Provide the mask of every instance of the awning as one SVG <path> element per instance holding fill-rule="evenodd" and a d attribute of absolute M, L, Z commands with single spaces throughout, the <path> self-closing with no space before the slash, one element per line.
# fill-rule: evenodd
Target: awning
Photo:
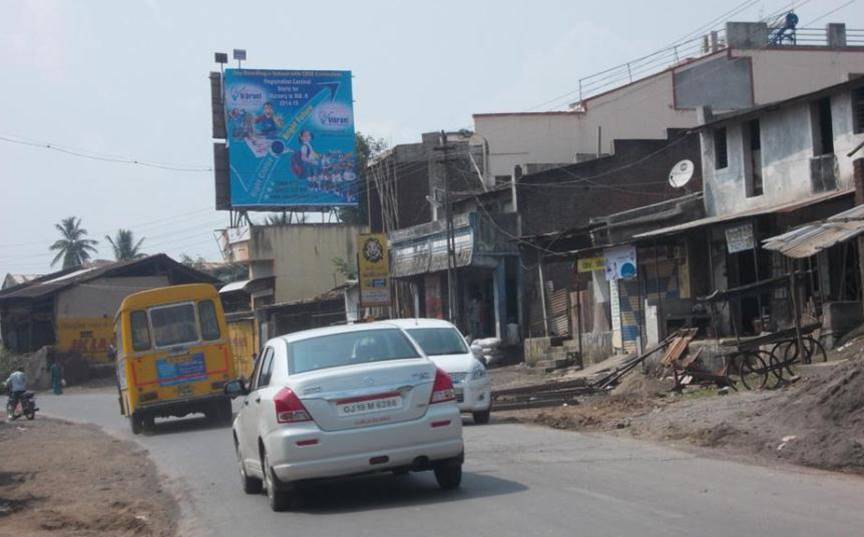
<path fill-rule="evenodd" d="M 825 249 L 858 236 L 864 233 L 864 205 L 860 205 L 835 215 L 822 222 L 818 222 L 804 225 L 782 234 L 763 240 L 763 248 L 778 252 L 788 257 L 799 259 L 812 256 Z"/>
<path fill-rule="evenodd" d="M 264 277 L 237 281 L 228 283 L 218 290 L 220 294 L 224 294 L 239 291 L 244 291 L 251 294 L 253 293 L 257 293 L 263 290 L 272 290 L 274 277 L 270 276 L 268 277 Z"/>
<path fill-rule="evenodd" d="M 404 277 L 447 270 L 447 252 L 446 233 L 439 233 L 428 237 L 412 241 L 408 244 L 392 244 L 391 249 L 392 266 L 391 277 Z M 467 227 L 454 230 L 456 268 L 471 265 L 474 255 L 474 239 L 473 228 Z"/>
<path fill-rule="evenodd" d="M 715 224 L 724 223 L 751 217 L 774 213 L 788 213 L 806 207 L 841 197 L 853 194 L 852 190 L 830 192 L 818 195 L 802 200 L 766 207 L 753 209 L 733 214 L 712 216 L 673 226 L 666 227 L 635 235 L 633 239 L 637 240 L 655 237 L 673 235 L 690 230 Z"/>

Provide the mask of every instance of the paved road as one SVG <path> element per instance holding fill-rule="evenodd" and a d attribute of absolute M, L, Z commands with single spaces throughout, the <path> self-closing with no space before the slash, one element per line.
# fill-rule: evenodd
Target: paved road
<path fill-rule="evenodd" d="M 156 434 L 136 437 L 183 495 L 184 535 L 252 535 L 353 536 L 395 537 L 454 534 L 482 537 L 590 535 L 595 536 L 823 536 L 861 536 L 864 526 L 864 479 L 813 472 L 780 470 L 702 458 L 681 452 L 635 441 L 510 424 L 465 427 L 467 457 L 462 490 L 451 493 L 440 492 L 430 474 L 415 474 L 400 479 L 389 475 L 354 479 L 313 488 L 296 511 L 272 514 L 263 496 L 245 496 L 239 488 L 228 428 L 209 428 L 203 418 L 158 423 Z M 116 398 L 110 391 L 55 396 L 43 394 L 38 401 L 44 413 L 97 424 L 120 436 L 132 438 L 125 421 L 116 412 Z"/>

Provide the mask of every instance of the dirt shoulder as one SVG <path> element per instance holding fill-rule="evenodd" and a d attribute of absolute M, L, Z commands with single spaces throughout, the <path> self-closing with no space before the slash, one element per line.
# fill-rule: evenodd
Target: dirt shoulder
<path fill-rule="evenodd" d="M 636 371 L 624 377 L 623 382 L 611 394 L 579 398 L 579 404 L 563 407 L 495 413 L 496 418 L 544 425 L 560 429 L 605 433 L 632 437 L 703 450 L 706 454 L 762 463 L 781 462 L 864 475 L 864 338 L 860 343 L 833 354 L 829 363 L 797 367 L 798 382 L 776 390 L 744 391 L 720 391 L 713 386 L 687 388 L 683 394 L 670 393 L 671 380 L 658 380 Z"/>
<path fill-rule="evenodd" d="M 0 462 L 0 536 L 40 535 L 65 536 L 148 536 L 169 537 L 175 535 L 177 514 L 176 502 L 161 486 L 155 465 L 147 457 L 146 452 L 134 444 L 113 438 L 94 426 L 76 424 L 37 416 L 35 421 L 20 420 L 8 423 L 0 412 Z"/>

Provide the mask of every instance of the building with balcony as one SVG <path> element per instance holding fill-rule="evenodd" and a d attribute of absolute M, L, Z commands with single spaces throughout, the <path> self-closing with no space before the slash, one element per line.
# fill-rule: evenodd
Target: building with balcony
<path fill-rule="evenodd" d="M 475 113 L 473 144 L 481 147 L 484 176 L 489 186 L 509 180 L 517 165 L 523 169 L 529 164 L 575 163 L 614 152 L 615 139 L 664 139 L 669 128 L 692 128 L 699 124 L 697 108 L 709 105 L 715 112 L 743 110 L 807 93 L 848 80 L 851 75 L 864 73 L 864 30 L 847 29 L 844 24 L 832 23 L 823 28 L 798 28 L 778 40 L 777 31 L 762 22 L 727 22 L 725 30 L 690 40 L 579 80 L 579 86 L 564 98 L 572 101 L 565 110 L 492 113 Z M 566 101 L 551 102 L 552 108 L 563 106 Z"/>

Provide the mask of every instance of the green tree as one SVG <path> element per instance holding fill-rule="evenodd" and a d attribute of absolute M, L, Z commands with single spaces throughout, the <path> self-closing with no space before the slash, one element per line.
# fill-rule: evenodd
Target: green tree
<path fill-rule="evenodd" d="M 185 265 L 208 274 L 216 278 L 222 283 L 229 283 L 235 281 L 248 279 L 249 276 L 248 267 L 240 263 L 232 262 L 208 262 L 202 256 L 198 256 L 197 259 L 187 254 L 181 254 L 181 263 Z"/>
<path fill-rule="evenodd" d="M 291 223 L 302 224 L 307 222 L 307 213 L 294 213 L 283 212 L 279 213 L 267 214 L 263 224 L 272 226 L 293 224 Z"/>
<path fill-rule="evenodd" d="M 388 145 L 384 140 L 357 132 L 355 136 L 355 149 L 357 157 L 357 171 L 359 179 L 358 184 L 359 195 L 357 207 L 344 207 L 336 209 L 339 219 L 343 223 L 364 225 L 368 223 L 367 191 L 368 187 L 367 168 L 369 161 L 387 149 Z"/>
<path fill-rule="evenodd" d="M 91 255 L 97 252 L 95 246 L 99 241 L 86 238 L 88 233 L 86 229 L 81 228 L 81 218 L 69 217 L 63 219 L 59 224 L 55 224 L 55 228 L 61 233 L 61 238 L 51 245 L 49 250 L 58 252 L 51 264 L 53 268 L 61 258 L 63 261 L 62 268 L 67 269 L 81 266 L 91 259 Z"/>
<path fill-rule="evenodd" d="M 147 255 L 139 251 L 144 239 L 143 237 L 136 242 L 132 230 L 118 229 L 114 238 L 107 235 L 105 237 L 113 249 L 114 254 L 116 261 L 123 261 L 139 259 Z"/>
<path fill-rule="evenodd" d="M 338 257 L 334 257 L 331 261 L 337 273 L 342 274 L 347 280 L 352 280 L 357 278 L 357 269 L 355 263 L 350 260 L 346 261 L 344 258 Z"/>

